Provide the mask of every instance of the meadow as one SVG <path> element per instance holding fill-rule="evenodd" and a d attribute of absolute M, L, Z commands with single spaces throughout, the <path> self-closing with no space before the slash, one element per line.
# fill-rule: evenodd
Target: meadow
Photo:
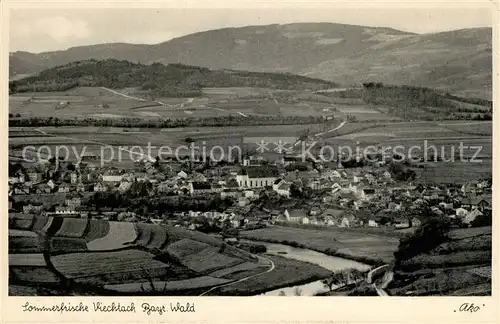
<path fill-rule="evenodd" d="M 298 246 L 335 256 L 340 256 L 357 261 L 371 263 L 381 262 L 389 263 L 393 258 L 393 253 L 396 249 L 399 242 L 398 238 L 391 236 L 368 234 L 362 230 L 358 232 L 353 230 L 334 229 L 326 231 L 321 231 L 310 229 L 274 226 L 272 227 L 242 232 L 241 235 L 246 239 Z"/>
<path fill-rule="evenodd" d="M 269 273 L 260 276 L 256 276 L 244 281 L 236 283 L 232 285 L 218 288 L 206 294 L 210 296 L 245 296 L 262 293 L 268 291 L 299 284 L 316 281 L 328 277 L 331 273 L 330 271 L 317 265 L 298 261 L 274 255 L 265 255 L 275 264 L 275 269 Z"/>
<path fill-rule="evenodd" d="M 9 98 L 9 113 L 13 115 L 19 114 L 23 117 L 49 117 L 63 119 L 67 118 L 82 119 L 88 117 L 107 119 L 126 118 L 139 118 L 147 120 L 164 119 L 175 119 L 232 116 L 238 117 L 259 116 L 263 117 L 268 116 L 297 117 L 334 115 L 344 119 L 349 115 L 361 121 L 368 120 L 397 120 L 366 104 L 360 99 L 347 99 L 300 91 L 242 87 L 220 88 L 206 88 L 201 91 L 201 96 L 187 98 L 153 97 L 146 92 L 131 88 L 116 90 L 98 87 L 78 87 L 66 91 L 52 92 L 29 92 L 12 94 Z"/>

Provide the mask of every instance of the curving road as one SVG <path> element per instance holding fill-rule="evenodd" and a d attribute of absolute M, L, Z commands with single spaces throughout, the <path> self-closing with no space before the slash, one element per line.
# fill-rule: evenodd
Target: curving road
<path fill-rule="evenodd" d="M 337 130 L 343 127 L 347 122 L 345 121 L 344 120 L 341 124 L 334 128 L 327 131 L 315 134 L 314 136 L 317 137 L 322 135 L 325 134 L 336 131 Z"/>
<path fill-rule="evenodd" d="M 142 154 L 138 152 L 134 152 L 122 147 L 119 147 L 119 150 L 126 152 L 130 154 L 139 156 L 143 160 L 145 156 L 151 162 L 157 161 L 156 160 L 156 158 L 148 155 L 146 154 Z M 50 134 L 40 129 L 34 129 L 37 131 L 45 135 L 57 136 L 59 138 L 64 139 L 75 140 L 79 140 L 81 139 L 70 137 L 60 136 L 56 134 Z M 84 143 L 88 143 L 95 144 L 102 146 L 110 146 L 115 147 L 115 146 L 100 142 L 89 140 L 84 140 Z"/>
<path fill-rule="evenodd" d="M 116 91 L 105 87 L 99 87 L 102 89 L 108 91 L 112 93 L 123 97 L 140 101 L 144 102 L 147 101 L 151 101 L 146 99 L 132 96 Z M 160 101 L 152 101 L 161 105 L 166 105 L 166 104 Z"/>
<path fill-rule="evenodd" d="M 371 285 L 376 291 L 379 296 L 389 296 L 385 290 L 384 290 L 392 280 L 393 276 L 393 272 L 391 271 L 386 271 L 384 270 L 388 269 L 389 265 L 386 264 L 371 270 L 367 275 L 367 283 L 371 284 Z M 382 271 L 385 271 L 382 283 L 379 285 L 376 284 L 374 279 L 372 277 Z"/>
<path fill-rule="evenodd" d="M 259 256 L 260 257 L 265 259 L 269 261 L 271 265 L 269 269 L 263 272 L 255 274 L 232 282 L 220 285 L 213 287 L 199 295 L 199 296 L 203 296 L 218 288 L 229 286 L 237 283 L 242 282 L 254 277 L 264 274 L 269 273 L 275 269 L 275 265 L 273 261 L 267 257 Z"/>

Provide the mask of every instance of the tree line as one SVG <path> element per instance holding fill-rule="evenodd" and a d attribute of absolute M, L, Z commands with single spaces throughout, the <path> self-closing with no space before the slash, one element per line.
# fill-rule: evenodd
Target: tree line
<path fill-rule="evenodd" d="M 40 127 L 51 126 L 55 127 L 62 126 L 86 126 L 136 128 L 167 128 L 190 127 L 219 126 L 246 126 L 271 125 L 319 124 L 323 122 L 322 116 L 249 116 L 245 117 L 241 116 L 214 116 L 212 117 L 202 117 L 171 119 L 167 118 L 150 120 L 137 118 L 94 118 L 90 117 L 69 119 L 61 119 L 57 117 L 39 117 L 13 118 L 9 119 L 9 127 Z"/>
<path fill-rule="evenodd" d="M 388 85 L 378 82 L 376 83 L 370 82 L 363 84 L 362 98 L 365 102 L 376 105 L 385 105 L 390 106 L 389 113 L 407 119 L 421 119 L 425 120 L 442 119 L 461 119 L 484 120 L 491 120 L 492 116 L 492 101 L 474 98 L 464 98 L 455 96 L 448 93 L 442 93 L 437 90 L 431 88 L 402 85 Z M 476 108 L 472 107 L 462 108 L 463 103 L 484 106 Z M 462 115 L 465 109 L 468 114 Z"/>

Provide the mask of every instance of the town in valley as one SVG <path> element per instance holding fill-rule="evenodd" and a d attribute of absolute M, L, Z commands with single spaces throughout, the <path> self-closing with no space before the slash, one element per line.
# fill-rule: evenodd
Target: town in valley
<path fill-rule="evenodd" d="M 8 205 L 9 223 L 9 295 L 26 296 L 454 296 L 491 295 L 492 176 L 491 28 L 471 28 L 450 32 L 417 34 L 394 29 L 323 23 L 300 23 L 219 29 L 188 35 L 156 45 L 111 44 L 86 46 L 43 54 L 10 52 Z M 324 48 L 341 57 L 344 65 L 323 55 Z M 174 305 L 178 311 L 194 311 L 194 305 Z M 395 54 L 402 69 L 391 68 Z M 281 52 L 274 42 L 296 52 Z M 466 68 L 458 65 L 463 59 L 472 61 Z M 440 55 L 439 48 L 451 54 L 447 57 Z M 217 42 L 218 46 L 206 45 L 205 40 Z M 409 72 L 414 78 L 399 77 Z"/>

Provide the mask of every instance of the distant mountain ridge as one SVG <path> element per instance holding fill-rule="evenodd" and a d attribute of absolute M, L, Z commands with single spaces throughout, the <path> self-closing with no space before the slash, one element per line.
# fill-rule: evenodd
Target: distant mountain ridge
<path fill-rule="evenodd" d="M 296 23 L 284 25 L 251 26 L 236 28 L 227 28 L 195 33 L 154 45 L 115 43 L 76 47 L 67 50 L 34 54 L 26 52 L 15 52 L 10 55 L 10 75 L 39 72 L 44 69 L 90 58 L 101 60 L 110 58 L 146 64 L 155 63 L 177 63 L 219 69 L 230 69 L 265 72 L 286 72 L 348 84 L 372 81 L 433 87 L 457 91 L 470 91 L 483 94 L 482 98 L 491 95 L 492 73 L 492 28 L 475 28 L 429 34 L 417 34 L 391 29 L 327 23 Z"/>

